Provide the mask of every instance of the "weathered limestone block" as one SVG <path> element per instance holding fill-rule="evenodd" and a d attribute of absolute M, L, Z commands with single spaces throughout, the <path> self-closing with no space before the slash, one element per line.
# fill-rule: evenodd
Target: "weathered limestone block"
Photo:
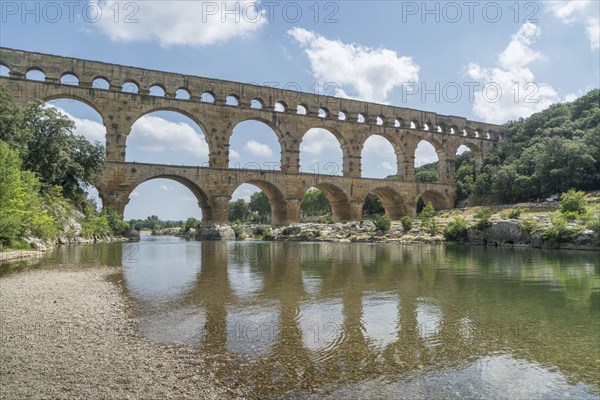
<path fill-rule="evenodd" d="M 196 237 L 201 240 L 235 240 L 235 234 L 232 228 L 228 225 L 220 225 L 210 222 L 203 222 L 200 227 L 199 232 Z"/>

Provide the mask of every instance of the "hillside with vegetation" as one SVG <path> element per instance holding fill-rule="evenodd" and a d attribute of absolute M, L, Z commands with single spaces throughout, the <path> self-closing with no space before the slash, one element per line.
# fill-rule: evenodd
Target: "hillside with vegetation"
<path fill-rule="evenodd" d="M 589 191 L 600 189 L 600 90 L 597 89 L 572 102 L 555 104 L 546 109 L 527 118 L 509 122 L 505 136 L 494 153 L 486 158 L 482 172 L 477 178 L 475 184 L 475 192 L 479 195 L 491 196 L 494 200 L 505 203 L 534 200 L 573 189 Z"/>
<path fill-rule="evenodd" d="M 8 91 L 0 86 L 0 248 L 29 248 L 32 238 L 52 242 L 60 238 L 67 240 L 74 237 L 93 238 L 111 234 L 126 234 L 130 226 L 122 221 L 120 215 L 109 210 L 98 212 L 95 204 L 87 199 L 86 187 L 94 184 L 101 173 L 105 155 L 104 147 L 98 143 L 93 144 L 74 133 L 75 124 L 55 108 L 43 106 L 41 102 L 33 103 L 24 107 L 17 105 Z"/>

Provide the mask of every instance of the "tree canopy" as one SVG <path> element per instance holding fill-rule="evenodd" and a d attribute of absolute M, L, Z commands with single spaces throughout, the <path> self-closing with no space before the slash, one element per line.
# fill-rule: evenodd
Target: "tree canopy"
<path fill-rule="evenodd" d="M 18 106 L 8 91 L 4 88 L 0 88 L 0 139 L 18 152 L 19 157 L 22 161 L 22 168 L 35 173 L 39 180 L 42 192 L 47 192 L 56 186 L 60 186 L 65 197 L 80 205 L 84 202 L 86 193 L 85 187 L 94 184 L 101 174 L 105 156 L 104 147 L 99 143 L 91 143 L 83 137 L 74 133 L 75 123 L 53 107 L 44 107 L 42 102 L 35 102 L 23 107 Z"/>
<path fill-rule="evenodd" d="M 600 188 L 600 90 L 597 89 L 570 103 L 559 103 L 529 117 L 507 123 L 507 131 L 495 152 L 487 156 L 481 174 L 476 178 L 475 191 L 479 194 L 492 194 L 498 201 L 511 202 L 533 200 L 572 189 L 595 190 Z"/>

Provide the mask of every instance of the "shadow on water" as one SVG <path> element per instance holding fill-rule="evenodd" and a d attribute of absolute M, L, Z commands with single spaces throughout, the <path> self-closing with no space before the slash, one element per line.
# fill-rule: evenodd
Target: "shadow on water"
<path fill-rule="evenodd" d="M 215 373 L 253 389 L 252 396 L 298 398 L 322 397 L 443 398 L 461 396 L 465 398 L 598 398 L 600 387 L 600 263 L 597 253 L 568 251 L 424 245 L 255 242 L 198 242 L 166 237 L 149 237 L 136 244 L 109 244 L 91 249 L 75 245 L 41 261 L 41 266 L 65 263 L 122 266 L 118 275 L 144 335 L 157 342 L 192 344 L 204 353 L 225 360 Z"/>

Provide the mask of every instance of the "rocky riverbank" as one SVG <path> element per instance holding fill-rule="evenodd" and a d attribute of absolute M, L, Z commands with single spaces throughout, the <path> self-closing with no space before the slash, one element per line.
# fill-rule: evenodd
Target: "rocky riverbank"
<path fill-rule="evenodd" d="M 449 242 L 476 245 L 592 250 L 600 250 L 600 235 L 597 227 L 600 222 L 600 204 L 594 202 L 590 205 L 588 214 L 568 221 L 562 227 L 556 224 L 558 203 L 524 203 L 509 206 L 475 207 L 438 212 L 434 216 L 435 228 L 415 217 L 410 222 L 410 228 L 397 221 L 392 221 L 389 230 L 385 231 L 377 228 L 374 220 L 368 219 L 361 221 L 326 224 L 318 223 L 305 223 L 295 224 L 285 227 L 273 227 L 265 225 L 245 224 L 201 227 L 197 230 L 188 233 L 187 237 L 193 238 L 200 233 L 210 230 L 212 239 L 230 240 L 234 234 L 237 240 L 313 241 L 354 242 L 444 243 Z M 457 218 L 464 220 L 465 224 L 464 231 L 459 239 L 449 237 L 444 232 L 447 226 L 453 224 Z"/>
<path fill-rule="evenodd" d="M 129 310 L 118 285 L 109 281 L 115 270 L 110 268 L 80 268 L 62 266 L 51 269 L 25 271 L 0 278 L 0 394 L 6 399 L 48 399 L 52 398 L 69 399 L 81 398 L 90 399 L 200 399 L 240 398 L 244 393 L 220 385 L 211 372 L 214 366 L 193 348 L 184 346 L 161 346 L 141 337 L 133 320 L 129 318 Z"/>

